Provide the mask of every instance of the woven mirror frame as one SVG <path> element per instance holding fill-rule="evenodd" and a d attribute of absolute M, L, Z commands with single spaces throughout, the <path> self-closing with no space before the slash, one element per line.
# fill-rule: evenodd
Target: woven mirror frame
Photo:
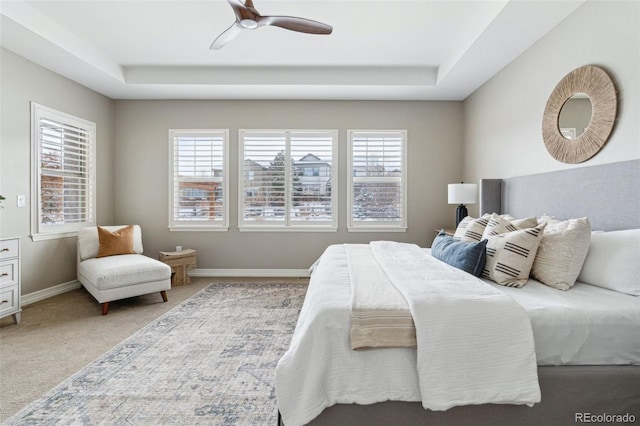
<path fill-rule="evenodd" d="M 613 128 L 616 116 L 617 106 L 617 97 L 615 87 L 612 80 L 606 72 L 597 66 L 584 66 L 574 70 L 565 76 L 556 86 L 550 96 L 544 111 L 542 126 L 543 139 L 548 152 L 556 159 L 561 162 L 574 164 L 583 162 L 594 156 L 605 144 Z M 590 100 L 592 107 L 592 115 L 589 124 L 579 136 L 573 139 L 567 139 L 561 132 L 559 126 L 560 112 L 567 101 L 575 94 L 586 94 Z"/>

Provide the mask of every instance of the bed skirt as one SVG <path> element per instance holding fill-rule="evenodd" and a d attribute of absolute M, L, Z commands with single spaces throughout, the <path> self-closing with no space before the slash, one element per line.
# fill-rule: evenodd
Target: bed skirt
<path fill-rule="evenodd" d="M 506 404 L 502 405 L 490 404 L 455 407 L 445 411 L 435 411 L 425 410 L 419 402 L 386 401 L 370 405 L 338 404 L 327 408 L 309 424 L 314 426 L 329 425 L 358 425 L 385 426 L 390 424 L 401 425 L 436 425 L 445 424 L 449 426 L 476 424 L 485 424 L 510 426 L 514 425 L 569 424 L 587 423 L 592 424 L 632 423 L 640 421 L 640 366 L 541 366 L 537 368 L 542 395 L 542 401 L 532 407 Z M 621 417 L 611 416 L 626 416 L 626 421 Z"/>

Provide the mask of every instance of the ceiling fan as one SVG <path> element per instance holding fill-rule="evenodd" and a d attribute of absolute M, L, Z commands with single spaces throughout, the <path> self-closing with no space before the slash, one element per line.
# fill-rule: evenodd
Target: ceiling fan
<path fill-rule="evenodd" d="M 220 49 L 236 36 L 239 32 L 245 29 L 253 29 L 264 26 L 274 26 L 294 31 L 312 34 L 331 34 L 333 28 L 329 25 L 304 18 L 288 16 L 262 16 L 255 8 L 252 0 L 245 0 L 244 3 L 240 0 L 227 0 L 231 6 L 236 16 L 236 22 L 216 38 L 211 45 L 210 49 L 215 50 Z"/>

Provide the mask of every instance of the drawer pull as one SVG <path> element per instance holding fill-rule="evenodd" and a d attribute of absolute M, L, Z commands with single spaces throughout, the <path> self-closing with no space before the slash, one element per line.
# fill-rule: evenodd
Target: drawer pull
<path fill-rule="evenodd" d="M 6 273 L 2 273 L 0 276 L 1 277 L 7 276 L 10 274 Z"/>
<path fill-rule="evenodd" d="M 9 303 L 9 301 L 7 300 L 2 300 L 0 303 L 0 304 Z"/>
<path fill-rule="evenodd" d="M 3 247 L 0 251 L 1 252 L 6 252 L 10 251 L 10 248 L 6 247 L 4 249 Z"/>

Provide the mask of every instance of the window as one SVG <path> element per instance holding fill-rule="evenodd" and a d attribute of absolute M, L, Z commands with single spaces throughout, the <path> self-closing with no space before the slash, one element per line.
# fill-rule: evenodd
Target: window
<path fill-rule="evenodd" d="M 169 186 L 170 190 L 169 213 L 169 229 L 188 231 L 215 230 L 226 231 L 228 227 L 228 130 L 170 130 L 169 134 L 170 146 L 170 161 Z"/>
<path fill-rule="evenodd" d="M 35 103 L 31 103 L 31 115 L 32 129 L 31 133 L 33 173 L 32 198 L 33 202 L 32 219 L 32 237 L 34 241 L 75 236 L 78 230 L 84 227 L 95 225 L 95 149 L 96 127 L 94 123 L 63 113 Z"/>
<path fill-rule="evenodd" d="M 348 230 L 353 231 L 405 231 L 407 226 L 407 186 L 406 145 L 407 135 L 405 130 L 399 131 L 360 131 L 348 130 L 349 148 L 348 180 Z"/>
<path fill-rule="evenodd" d="M 239 225 L 241 230 L 252 230 L 335 231 L 337 227 L 337 193 L 335 185 L 337 174 L 337 130 L 297 130 L 293 131 L 279 130 L 240 130 L 240 170 Z"/>

